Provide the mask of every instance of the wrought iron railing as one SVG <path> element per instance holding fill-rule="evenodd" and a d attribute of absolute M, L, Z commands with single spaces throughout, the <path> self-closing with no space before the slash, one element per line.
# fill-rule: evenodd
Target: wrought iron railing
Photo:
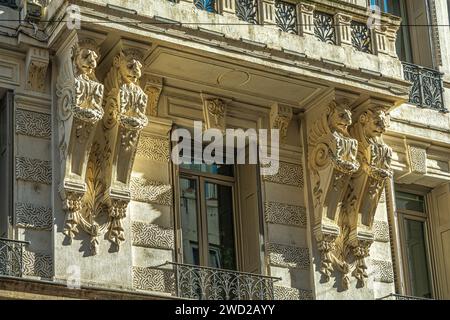
<path fill-rule="evenodd" d="M 443 85 L 442 74 L 438 71 L 412 64 L 403 62 L 404 76 L 405 80 L 412 82 L 412 87 L 410 93 L 409 102 L 420 107 L 432 109 L 444 112 L 448 112 L 444 105 L 443 92 Z"/>
<path fill-rule="evenodd" d="M 282 279 L 277 278 L 242 272 L 184 264 L 167 262 L 174 267 L 176 286 L 176 293 L 178 297 L 183 298 L 202 300 L 274 300 L 274 290 L 273 283 Z"/>
<path fill-rule="evenodd" d="M 396 294 L 390 294 L 386 296 L 378 299 L 379 300 L 432 300 L 434 299 L 425 298 L 423 297 L 411 296 Z"/>
<path fill-rule="evenodd" d="M 23 270 L 23 254 L 24 246 L 29 244 L 29 242 L 0 238 L 0 275 L 3 275 L 15 277 L 21 277 Z"/>

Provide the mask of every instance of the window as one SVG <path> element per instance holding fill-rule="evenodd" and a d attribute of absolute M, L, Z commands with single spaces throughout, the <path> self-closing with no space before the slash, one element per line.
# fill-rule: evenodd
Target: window
<path fill-rule="evenodd" d="M 199 265 L 217 268 L 237 270 L 236 226 L 236 192 L 234 166 L 230 165 L 202 165 L 184 165 L 180 166 L 179 186 L 180 190 L 180 220 L 182 236 L 183 263 Z"/>
<path fill-rule="evenodd" d="M 398 56 L 401 61 L 412 63 L 413 61 L 412 57 L 411 38 L 409 28 L 409 22 L 406 3 L 406 0 L 370 0 L 370 6 L 375 5 L 379 7 L 382 12 L 389 13 L 402 18 L 402 24 L 399 31 L 397 35 L 396 45 L 396 49 Z"/>
<path fill-rule="evenodd" d="M 400 191 L 396 191 L 395 195 L 399 221 L 398 219 L 399 226 L 403 266 L 406 283 L 406 294 L 414 296 L 428 298 L 433 298 L 432 290 L 430 267 L 430 252 L 428 240 L 428 221 L 426 213 L 426 208 L 424 196 Z"/>

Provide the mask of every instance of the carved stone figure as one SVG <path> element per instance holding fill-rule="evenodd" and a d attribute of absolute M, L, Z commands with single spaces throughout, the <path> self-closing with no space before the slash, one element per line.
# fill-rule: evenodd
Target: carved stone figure
<path fill-rule="evenodd" d="M 81 39 L 62 55 L 59 78 L 57 82 L 58 112 L 60 123 L 59 137 L 61 162 L 61 180 L 60 193 L 63 200 L 63 207 L 67 212 L 64 232 L 71 242 L 78 231 L 78 225 L 80 221 L 80 212 L 82 205 L 81 201 L 86 191 L 86 177 L 88 160 L 97 124 L 104 114 L 102 106 L 104 87 L 96 78 L 95 73 L 99 56 L 98 48 L 92 39 Z"/>
<path fill-rule="evenodd" d="M 309 158 L 309 164 L 311 171 L 311 179 L 313 188 L 314 208 L 314 232 L 321 255 L 321 272 L 327 282 L 333 269 L 334 258 L 332 254 L 335 246 L 335 241 L 340 233 L 339 218 L 346 187 L 352 174 L 358 170 L 360 166 L 356 159 L 358 142 L 349 136 L 348 128 L 352 123 L 351 112 L 345 102 L 340 104 L 332 101 L 328 106 L 326 111 L 309 132 L 308 138 Z"/>
<path fill-rule="evenodd" d="M 122 220 L 126 215 L 127 206 L 130 200 L 129 182 L 140 132 L 148 123 L 146 114 L 147 102 L 147 96 L 139 85 L 139 80 L 142 74 L 141 56 L 137 50 L 122 50 L 114 57 L 112 67 L 105 79 L 105 98 L 103 108 L 105 112 L 102 123 L 97 129 L 93 147 L 90 155 L 86 182 L 88 191 L 83 200 L 82 218 L 83 222 L 83 229 L 91 235 L 92 253 L 97 253 L 98 237 L 101 233 L 106 232 L 109 240 L 119 247 L 121 242 L 125 240 Z"/>

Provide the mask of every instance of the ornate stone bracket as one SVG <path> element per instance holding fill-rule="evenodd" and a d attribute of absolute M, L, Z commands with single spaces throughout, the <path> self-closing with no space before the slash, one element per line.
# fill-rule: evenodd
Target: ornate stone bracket
<path fill-rule="evenodd" d="M 88 160 L 96 128 L 98 123 L 104 114 L 102 106 L 104 86 L 96 79 L 95 71 L 99 55 L 99 51 L 95 40 L 80 34 L 75 34 L 59 55 L 60 70 L 57 82 L 58 112 L 59 124 L 59 143 L 61 163 L 61 177 L 60 194 L 63 201 L 63 206 L 67 213 L 64 232 L 71 242 L 78 231 L 78 226 L 81 222 L 82 198 L 86 191 L 86 176 Z"/>
<path fill-rule="evenodd" d="M 163 79 L 159 77 L 147 75 L 143 82 L 144 92 L 148 95 L 147 111 L 147 115 L 155 117 L 158 116 L 158 105 L 163 86 Z"/>
<path fill-rule="evenodd" d="M 326 283 L 334 270 L 339 271 L 342 275 L 342 288 L 347 289 L 350 282 L 350 272 L 358 281 L 360 286 L 364 286 L 367 276 L 365 258 L 369 256 L 369 249 L 373 241 L 373 225 L 375 212 L 386 180 L 392 177 L 392 171 L 390 165 L 392 150 L 382 141 L 382 136 L 389 124 L 388 106 L 379 101 L 368 100 L 351 111 L 347 103 L 334 100 L 328 106 L 322 117 L 315 122 L 308 132 L 308 146 L 311 188 L 314 209 L 313 230 L 321 256 L 320 271 Z"/>
<path fill-rule="evenodd" d="M 205 94 L 200 94 L 203 102 L 203 113 L 205 124 L 205 129 L 216 129 L 220 130 L 225 135 L 226 125 L 226 120 L 227 106 L 226 101 L 217 97 Z"/>
<path fill-rule="evenodd" d="M 292 120 L 293 114 L 292 108 L 288 106 L 283 106 L 276 103 L 272 105 L 270 117 L 271 130 L 276 129 L 280 130 L 280 138 L 281 142 L 285 142 L 287 138 L 287 132 L 290 121 Z"/>
<path fill-rule="evenodd" d="M 49 54 L 48 50 L 40 48 L 34 47 L 30 47 L 27 53 L 26 60 L 26 67 L 27 81 L 26 88 L 34 91 L 41 92 L 45 92 L 46 76 L 49 63 Z"/>

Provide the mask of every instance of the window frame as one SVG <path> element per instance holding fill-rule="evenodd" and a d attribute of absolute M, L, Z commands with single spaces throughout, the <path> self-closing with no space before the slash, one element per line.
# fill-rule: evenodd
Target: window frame
<path fill-rule="evenodd" d="M 398 191 L 401 192 L 422 196 L 424 201 L 424 212 L 405 209 L 399 209 L 396 205 L 397 225 L 399 234 L 400 246 L 401 246 L 400 251 L 402 256 L 401 261 L 402 261 L 401 266 L 403 273 L 404 281 L 404 290 L 407 295 L 413 295 L 411 281 L 409 265 L 407 257 L 406 242 L 405 221 L 406 219 L 424 222 L 424 238 L 429 280 L 430 289 L 432 298 L 436 297 L 435 275 L 433 265 L 434 257 L 433 244 L 431 236 L 431 223 L 429 217 L 429 207 L 427 195 L 427 192 L 419 190 L 415 190 L 414 188 L 404 188 L 396 186 L 394 194 Z"/>
<path fill-rule="evenodd" d="M 231 187 L 233 215 L 232 219 L 233 223 L 234 249 L 236 271 L 240 271 L 241 267 L 240 244 L 241 246 L 240 228 L 238 223 L 240 220 L 238 182 L 238 171 L 236 165 L 233 165 L 233 177 L 228 176 L 197 171 L 183 168 L 174 164 L 175 177 L 175 181 L 174 185 L 175 189 L 175 219 L 176 231 L 177 261 L 184 263 L 183 232 L 182 228 L 180 194 L 180 178 L 191 179 L 196 180 L 197 186 L 196 190 L 197 196 L 197 226 L 199 237 L 198 247 L 199 249 L 199 267 L 209 267 L 209 254 L 207 216 L 205 192 L 205 183 L 212 183 Z"/>

